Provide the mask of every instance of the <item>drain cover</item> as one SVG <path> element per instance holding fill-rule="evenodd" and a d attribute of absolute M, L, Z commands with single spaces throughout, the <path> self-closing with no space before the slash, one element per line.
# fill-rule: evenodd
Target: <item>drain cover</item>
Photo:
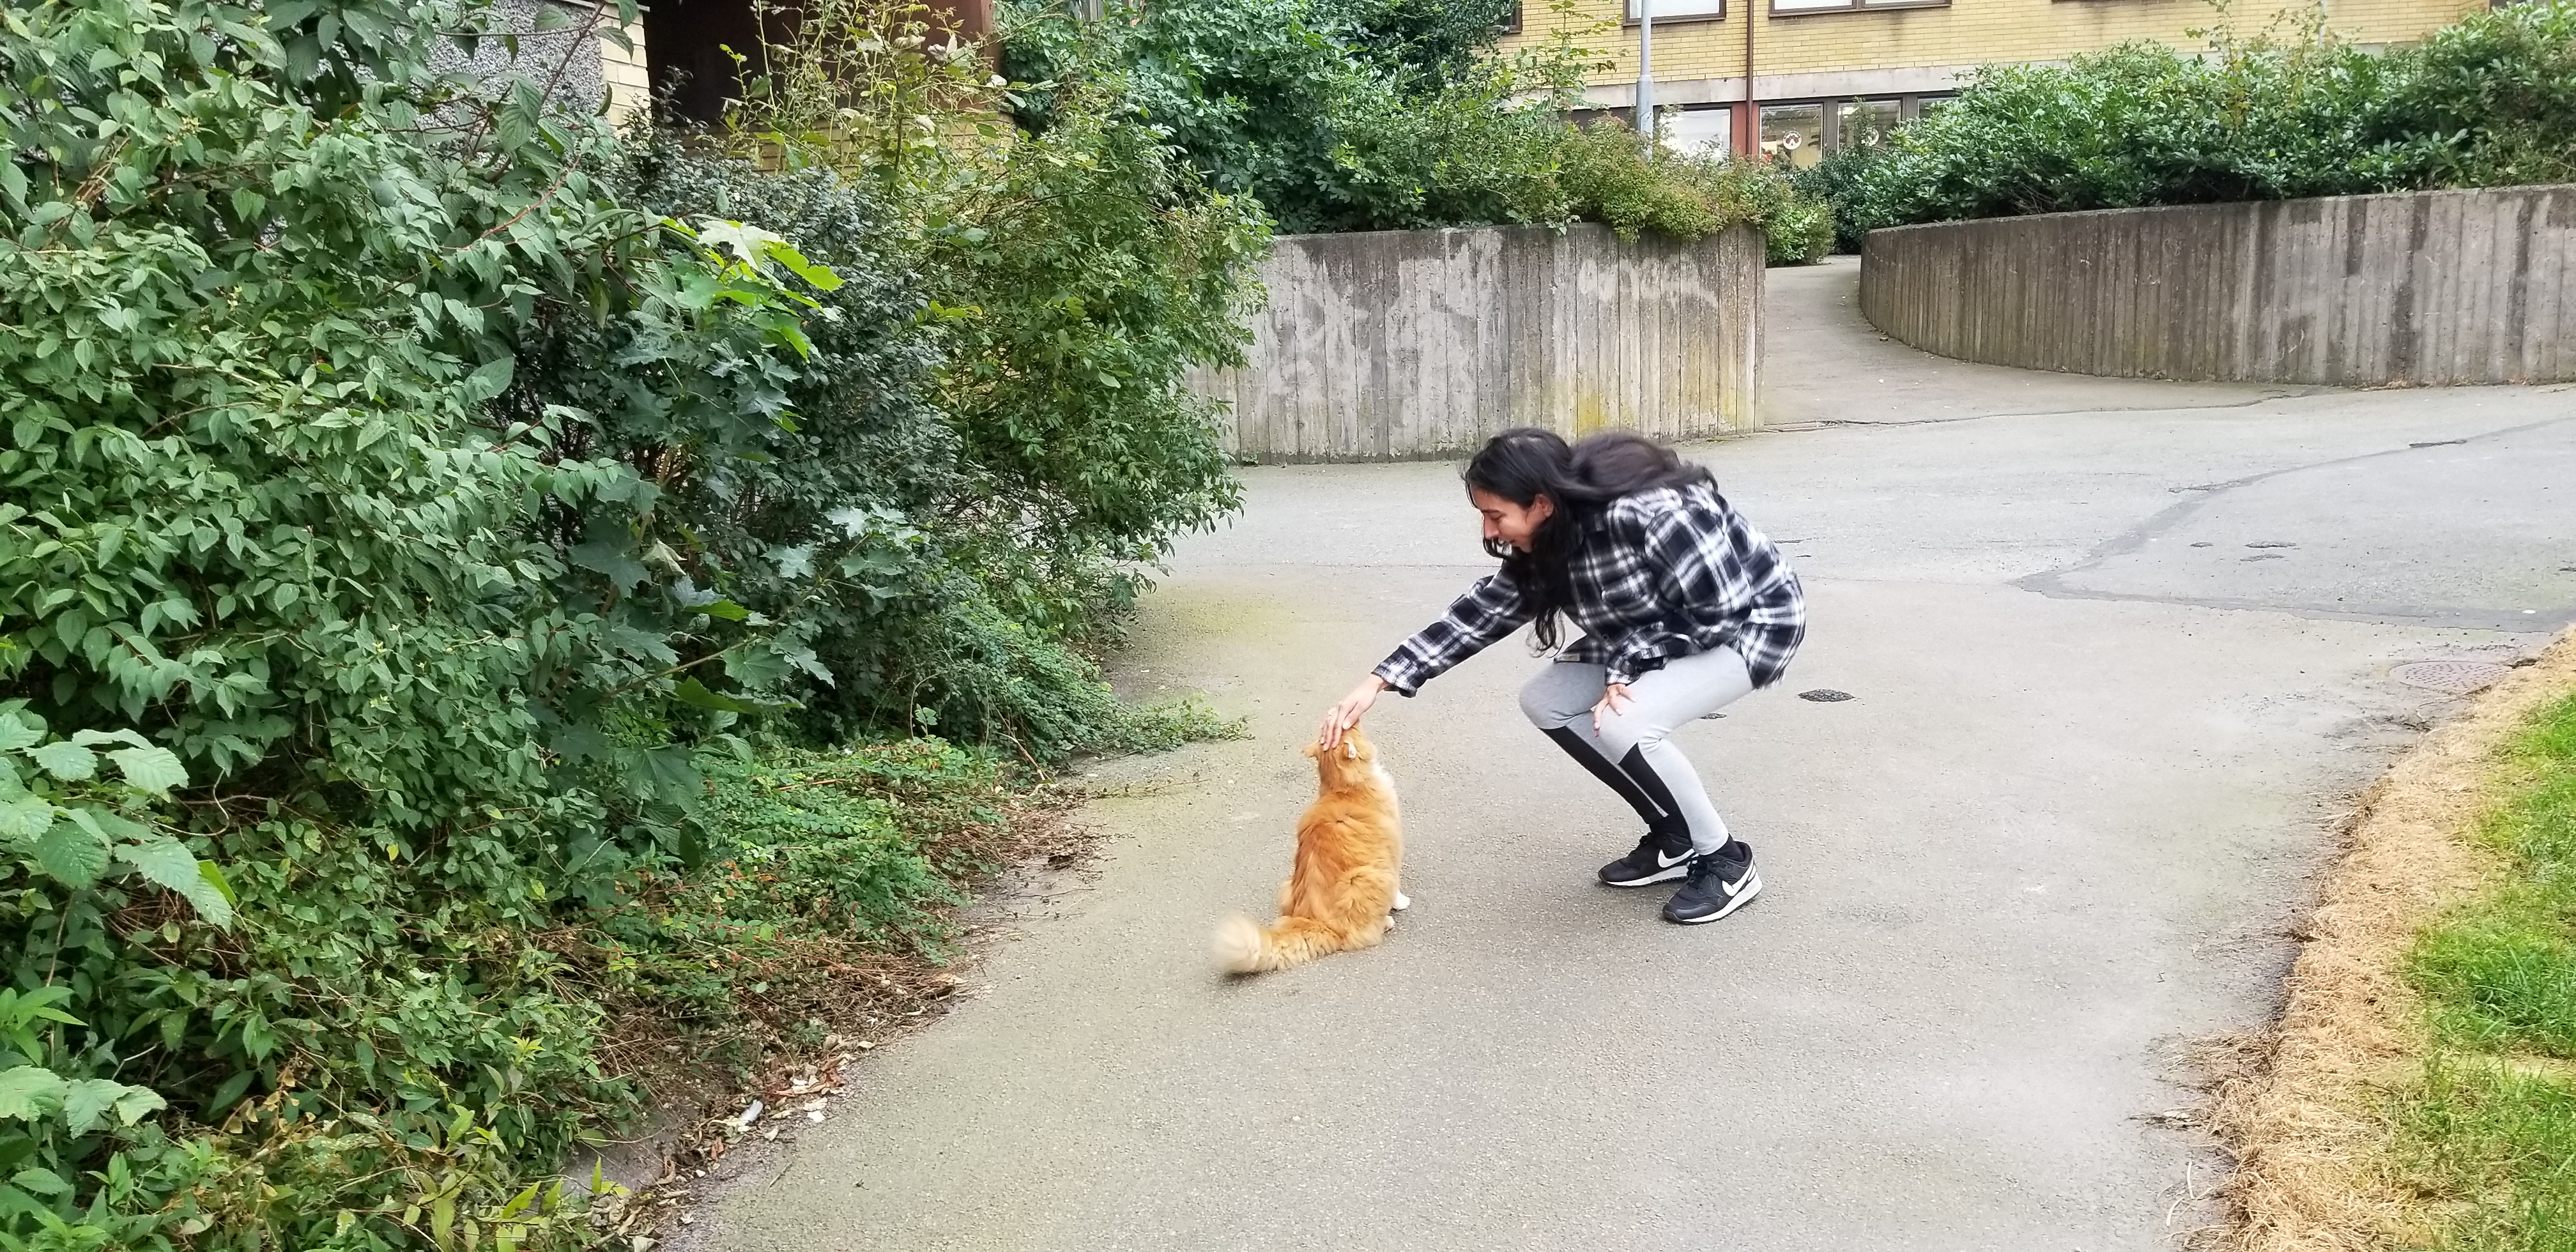
<path fill-rule="evenodd" d="M 1829 703 L 1849 701 L 1856 698 L 1849 693 L 1831 689 L 1815 689 L 1799 693 L 1799 698 L 1811 702 Z"/>
<path fill-rule="evenodd" d="M 2400 683 L 2457 695 L 2465 695 L 2480 690 L 2510 673 L 2506 666 L 2483 662 L 2456 660 L 2438 660 L 2409 663 L 2393 667 L 2389 676 Z"/>

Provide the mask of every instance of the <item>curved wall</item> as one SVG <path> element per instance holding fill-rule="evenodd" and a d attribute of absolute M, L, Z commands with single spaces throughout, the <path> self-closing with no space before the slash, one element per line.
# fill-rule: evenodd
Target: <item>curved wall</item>
<path fill-rule="evenodd" d="M 2070 213 L 1873 230 L 1863 246 L 1862 311 L 1883 333 L 1922 350 L 1971 361 L 2103 375 L 2365 386 L 2566 381 L 2576 378 L 2576 185 Z"/>
<path fill-rule="evenodd" d="M 1231 404 L 1227 447 L 1244 460 L 1266 462 L 1393 460 L 1439 457 L 1470 451 L 1499 429 L 1543 425 L 1571 437 L 1608 427 L 1632 428 L 1666 440 L 1754 430 L 1765 246 L 1759 231 L 1740 226 L 1689 244 L 1651 238 L 1625 243 L 1604 226 L 1568 228 L 1518 227 L 1282 236 L 1261 268 L 1269 302 L 1250 318 L 1255 337 L 1244 369 L 1199 374 L 1192 385 Z"/>

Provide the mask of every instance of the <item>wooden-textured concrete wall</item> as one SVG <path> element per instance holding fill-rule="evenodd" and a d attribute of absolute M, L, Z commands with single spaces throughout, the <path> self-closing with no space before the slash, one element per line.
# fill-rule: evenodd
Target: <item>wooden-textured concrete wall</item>
<path fill-rule="evenodd" d="M 1965 360 L 2102 375 L 2351 385 L 2536 382 L 2576 380 L 2576 185 L 2073 213 L 1916 226 L 1871 232 L 1863 249 L 1862 311 L 1883 333 L 1924 350 Z"/>
<path fill-rule="evenodd" d="M 1245 369 L 1200 375 L 1195 386 L 1232 403 L 1230 449 L 1245 459 L 1273 463 L 1425 458 L 1465 452 L 1499 429 L 1534 424 L 1575 436 L 1606 428 L 1630 428 L 1667 440 L 1752 430 L 1760 351 L 1764 247 L 1758 232 L 1742 227 L 1690 244 L 1650 239 L 1625 244 L 1604 227 L 1581 224 L 1566 231 L 1513 227 L 1281 237 L 1261 271 L 1270 299 L 1253 320 L 1255 338 Z"/>

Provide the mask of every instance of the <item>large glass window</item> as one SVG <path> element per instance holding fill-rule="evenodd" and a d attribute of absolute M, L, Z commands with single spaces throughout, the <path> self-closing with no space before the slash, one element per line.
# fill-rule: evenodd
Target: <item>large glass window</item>
<path fill-rule="evenodd" d="M 1760 149 L 1766 155 L 1785 159 L 1798 168 L 1809 167 L 1821 160 L 1824 107 L 1819 104 L 1765 106 L 1760 109 Z"/>
<path fill-rule="evenodd" d="M 1723 154 L 1731 149 L 1732 109 L 1730 108 L 1676 109 L 1664 112 L 1661 121 L 1663 143 L 1674 151 L 1693 154 L 1708 153 Z"/>
<path fill-rule="evenodd" d="M 1651 0 L 1653 15 L 1657 21 L 1702 19 L 1723 17 L 1725 0 Z M 1626 0 L 1626 20 L 1632 24 L 1641 20 L 1643 0 Z"/>
<path fill-rule="evenodd" d="M 1846 101 L 1837 106 L 1837 130 L 1836 141 L 1839 148 L 1874 147 L 1885 141 L 1901 120 L 1901 102 L 1896 100 Z"/>

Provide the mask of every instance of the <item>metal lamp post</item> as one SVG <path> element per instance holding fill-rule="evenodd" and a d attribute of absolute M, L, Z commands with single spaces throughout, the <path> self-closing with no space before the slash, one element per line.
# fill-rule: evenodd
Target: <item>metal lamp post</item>
<path fill-rule="evenodd" d="M 1635 90 L 1635 129 L 1651 141 L 1657 135 L 1651 59 L 1652 21 L 1652 0 L 1638 0 L 1640 21 L 1640 62 L 1639 75 Z"/>

